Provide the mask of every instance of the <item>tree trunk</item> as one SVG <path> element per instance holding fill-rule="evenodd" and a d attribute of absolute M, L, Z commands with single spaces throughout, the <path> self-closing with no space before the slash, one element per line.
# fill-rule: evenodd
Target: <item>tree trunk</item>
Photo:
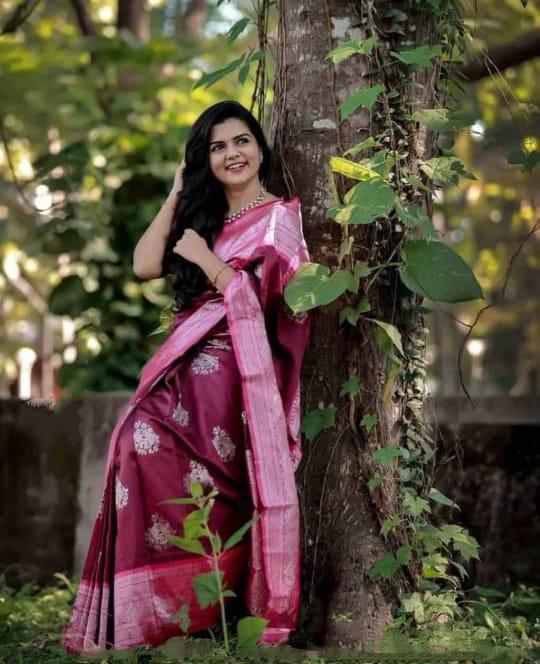
<path fill-rule="evenodd" d="M 303 412 L 333 403 L 336 407 L 336 427 L 322 430 L 312 443 L 305 442 L 303 460 L 297 475 L 303 518 L 303 600 L 298 639 L 327 646 L 356 648 L 378 639 L 397 607 L 401 592 L 412 587 L 412 573 L 407 568 L 388 582 L 372 581 L 368 574 L 375 561 L 397 543 L 380 535 L 381 519 L 398 512 L 398 482 L 392 474 L 387 477 L 381 487 L 370 493 L 367 484 L 373 469 L 370 463 L 371 452 L 395 440 L 399 408 L 390 400 L 383 402 L 382 392 L 387 375 L 387 360 L 375 341 L 374 326 L 361 317 L 357 326 L 339 325 L 339 312 L 347 295 L 314 313 L 311 341 L 303 369 Z M 345 121 L 339 119 L 339 106 L 359 88 L 383 82 L 368 76 L 366 57 L 353 56 L 335 68 L 326 54 L 340 43 L 359 37 L 362 42 L 367 35 L 359 25 L 358 8 L 367 4 L 341 0 L 313 0 L 300 8 L 294 3 L 279 3 L 279 39 L 272 122 L 275 165 L 275 191 L 298 195 L 302 202 L 304 230 L 312 261 L 337 268 L 341 233 L 338 223 L 325 218 L 325 209 L 334 205 L 326 169 L 330 159 L 376 132 L 370 111 L 356 112 Z M 377 281 L 369 292 L 373 316 L 387 321 L 389 310 L 396 326 L 401 322 L 395 280 Z M 403 31 L 410 36 L 415 29 L 417 44 L 430 43 L 426 16 L 415 12 L 411 2 L 374 2 L 379 17 L 393 7 L 410 12 L 410 18 Z M 416 76 L 416 85 L 405 85 L 409 102 L 418 102 L 414 109 L 433 108 L 436 86 L 419 86 L 422 76 L 434 77 L 433 70 Z M 361 259 L 376 241 L 384 245 L 384 237 L 372 227 L 355 226 L 355 257 Z M 363 385 L 358 403 L 339 396 L 340 385 L 355 374 Z M 424 135 L 418 135 L 410 147 L 411 157 L 427 157 L 431 148 Z M 369 437 L 359 423 L 364 413 L 376 413 L 379 421 Z M 340 198 L 355 182 L 337 177 Z"/>
<path fill-rule="evenodd" d="M 117 26 L 118 30 L 126 30 L 142 43 L 146 43 L 150 38 L 150 20 L 149 11 L 146 9 L 144 0 L 118 0 L 117 19 Z"/>

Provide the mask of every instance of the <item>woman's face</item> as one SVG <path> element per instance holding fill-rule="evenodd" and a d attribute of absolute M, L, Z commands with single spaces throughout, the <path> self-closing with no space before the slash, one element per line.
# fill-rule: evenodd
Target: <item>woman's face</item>
<path fill-rule="evenodd" d="M 229 118 L 221 123 L 213 125 L 209 143 L 209 155 L 210 167 L 214 176 L 222 183 L 225 188 L 244 188 L 253 178 L 257 178 L 262 156 L 262 152 L 254 136 L 245 122 L 237 118 Z M 228 168 L 232 165 L 239 163 L 245 164 L 238 168 Z"/>

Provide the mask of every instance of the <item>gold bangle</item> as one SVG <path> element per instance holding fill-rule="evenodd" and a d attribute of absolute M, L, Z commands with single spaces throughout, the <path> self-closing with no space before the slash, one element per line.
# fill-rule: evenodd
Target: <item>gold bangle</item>
<path fill-rule="evenodd" d="M 215 286 L 216 286 L 217 279 L 219 275 L 227 266 L 226 264 L 219 269 L 214 278 L 212 282 L 214 287 Z"/>

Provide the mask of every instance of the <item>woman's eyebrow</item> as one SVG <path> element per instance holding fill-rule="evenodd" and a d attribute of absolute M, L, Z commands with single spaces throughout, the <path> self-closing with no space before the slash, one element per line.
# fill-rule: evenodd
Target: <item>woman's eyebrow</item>
<path fill-rule="evenodd" d="M 233 137 L 233 140 L 235 140 L 243 136 L 249 136 L 249 134 L 247 133 L 243 133 Z M 220 140 L 218 141 L 211 141 L 210 144 L 211 145 L 218 143 L 222 143 L 225 141 Z"/>

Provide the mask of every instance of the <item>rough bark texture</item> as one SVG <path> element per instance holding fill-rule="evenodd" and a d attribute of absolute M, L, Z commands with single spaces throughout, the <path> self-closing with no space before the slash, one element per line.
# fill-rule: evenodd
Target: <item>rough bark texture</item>
<path fill-rule="evenodd" d="M 381 517 L 396 512 L 398 484 L 389 476 L 381 489 L 370 495 L 366 485 L 371 473 L 370 454 L 374 448 L 390 444 L 398 413 L 391 401 L 383 404 L 381 394 L 387 372 L 387 364 L 375 341 L 373 325 L 360 320 L 357 327 L 339 326 L 339 311 L 346 303 L 344 298 L 315 312 L 311 341 L 303 369 L 303 411 L 315 408 L 320 402 L 337 405 L 336 427 L 320 432 L 313 443 L 305 442 L 304 458 L 297 475 L 304 521 L 303 560 L 303 605 L 297 642 L 307 639 L 326 646 L 357 647 L 378 639 L 397 606 L 401 591 L 410 585 L 410 576 L 398 576 L 391 582 L 372 582 L 367 574 L 376 560 L 389 549 L 380 532 Z M 359 20 L 354 3 L 344 0 L 313 0 L 302 5 L 280 2 L 278 57 L 272 125 L 276 178 L 272 190 L 299 196 L 302 202 L 304 229 L 312 260 L 337 268 L 341 231 L 336 223 L 325 219 L 325 208 L 335 205 L 326 172 L 330 156 L 340 154 L 375 132 L 369 112 L 357 112 L 344 122 L 339 122 L 339 106 L 359 88 L 381 82 L 366 75 L 367 62 L 363 56 L 353 56 L 334 69 L 326 54 L 339 43 L 358 37 L 363 40 L 366 33 L 352 25 Z M 369 295 L 375 317 L 387 320 L 390 310 L 396 323 L 395 282 L 374 287 Z M 355 230 L 355 257 L 362 260 L 379 239 L 372 227 Z M 339 396 L 340 385 L 355 373 L 364 387 L 356 408 Z M 431 90 L 410 84 L 410 94 L 422 101 L 414 110 L 434 104 Z M 375 431 L 368 438 L 358 424 L 365 412 L 377 413 L 379 420 Z M 417 136 L 410 154 L 426 156 L 429 152 L 425 136 Z M 354 182 L 337 180 L 340 197 Z M 417 36 L 422 37 L 421 15 L 415 17 Z M 391 7 L 392 3 L 377 3 L 381 14 Z M 388 237 L 392 230 L 388 227 L 382 230 Z M 434 78 L 433 70 L 425 76 Z"/>

